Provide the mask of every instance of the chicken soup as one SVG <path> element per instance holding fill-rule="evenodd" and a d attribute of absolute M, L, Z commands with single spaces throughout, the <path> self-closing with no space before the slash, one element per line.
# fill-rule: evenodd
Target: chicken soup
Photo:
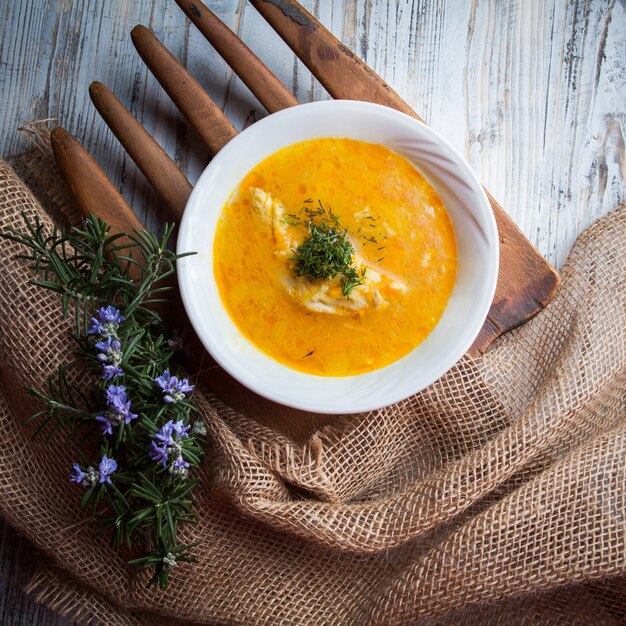
<path fill-rule="evenodd" d="M 221 212 L 214 243 L 214 273 L 223 304 L 241 333 L 264 353 L 291 368 L 311 374 L 330 376 L 349 376 L 379 369 L 405 356 L 427 337 L 442 315 L 454 286 L 457 260 L 454 230 L 439 195 L 410 162 L 383 146 L 338 137 L 306 141 L 281 149 L 257 165 L 242 181 Z"/>

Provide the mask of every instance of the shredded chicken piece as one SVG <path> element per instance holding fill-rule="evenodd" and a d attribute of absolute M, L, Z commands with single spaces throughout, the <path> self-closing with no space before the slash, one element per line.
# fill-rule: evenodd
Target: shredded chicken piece
<path fill-rule="evenodd" d="M 286 256 L 291 254 L 292 250 L 297 247 L 298 242 L 289 224 L 285 222 L 285 211 L 284 207 L 280 201 L 275 201 L 270 194 L 259 188 L 252 188 L 251 193 L 251 204 L 263 221 L 271 226 L 276 246 L 276 253 L 280 256 Z"/>

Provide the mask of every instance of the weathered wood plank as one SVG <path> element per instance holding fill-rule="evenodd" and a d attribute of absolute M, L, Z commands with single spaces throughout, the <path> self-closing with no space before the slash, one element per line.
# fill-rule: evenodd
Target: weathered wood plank
<path fill-rule="evenodd" d="M 626 18 L 624 4 L 608 0 L 591 3 L 528 2 L 510 3 L 475 1 L 471 4 L 421 0 L 324 2 L 312 0 L 303 3 L 394 86 L 407 101 L 466 156 L 483 181 L 541 252 L 559 266 L 576 234 L 596 216 L 616 205 L 624 192 L 624 110 L 623 97 Z M 181 165 L 193 182 L 209 157 L 132 50 L 127 32 L 136 23 L 144 23 L 163 34 L 163 39 L 241 128 L 254 109 L 256 117 L 263 115 L 262 108 L 195 30 L 189 28 L 180 12 L 163 1 L 141 0 L 135 3 L 13 3 L 3 0 L 2 87 L 1 101 L 7 130 L 27 117 L 57 115 L 86 144 L 139 213 L 153 227 L 161 215 L 156 196 L 111 139 L 88 105 L 85 86 L 93 77 L 107 82 Z M 245 2 L 233 0 L 214 3 L 216 13 L 253 45 L 261 57 L 303 101 L 327 95 Z M 6 130 L 0 141 L 2 153 L 17 151 L 20 139 Z M 123 59 L 123 70 L 114 59 Z"/>
<path fill-rule="evenodd" d="M 598 216 L 615 207 L 624 197 L 624 67 L 626 63 L 626 6 L 608 0 L 599 2 L 553 3 L 474 3 L 467 38 L 465 66 L 467 70 L 464 104 L 466 123 L 465 154 L 483 182 L 502 203 L 525 233 L 547 258 L 558 266 L 562 263 L 576 235 Z"/>
<path fill-rule="evenodd" d="M 24 594 L 23 589 L 34 573 L 38 555 L 26 540 L 5 522 L 0 519 L 0 623 L 4 626 L 72 626 L 74 622 L 63 618 L 35 602 Z"/>

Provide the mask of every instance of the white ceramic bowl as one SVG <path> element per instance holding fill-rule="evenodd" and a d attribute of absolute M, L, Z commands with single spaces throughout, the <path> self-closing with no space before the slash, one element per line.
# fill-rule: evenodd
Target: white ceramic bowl
<path fill-rule="evenodd" d="M 443 375 L 468 349 L 480 330 L 488 312 L 496 286 L 499 252 L 497 231 L 493 213 L 481 185 L 465 161 L 444 139 L 424 124 L 387 107 L 354 101 L 326 101 L 297 106 L 269 116 L 245 130 L 225 146 L 203 172 L 188 201 L 180 228 L 177 245 L 178 253 L 194 251 L 198 254 L 178 260 L 179 283 L 186 311 L 201 341 L 219 364 L 239 381 L 262 396 L 292 407 L 315 412 L 340 414 L 368 411 L 402 400 L 423 389 Z M 220 211 L 245 175 L 262 160 L 284 147 L 301 141 L 324 137 L 342 137 L 382 144 L 411 161 L 440 194 L 453 224 L 457 242 L 458 264 L 456 283 L 442 318 L 427 338 L 405 357 L 381 369 L 351 377 L 325 377 L 298 372 L 271 359 L 242 336 L 223 306 L 213 274 L 213 243 Z"/>

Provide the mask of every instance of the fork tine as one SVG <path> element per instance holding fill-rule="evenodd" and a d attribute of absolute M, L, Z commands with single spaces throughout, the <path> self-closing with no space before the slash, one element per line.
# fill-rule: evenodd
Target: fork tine
<path fill-rule="evenodd" d="M 299 103 L 296 98 L 235 33 L 228 28 L 212 11 L 198 0 L 175 0 L 178 5 L 223 58 L 248 87 L 270 114 Z"/>
<path fill-rule="evenodd" d="M 328 31 L 318 20 L 294 0 L 249 0 L 255 8 L 288 45 L 326 89 L 333 98 L 359 100 L 381 104 L 394 108 L 415 118 L 421 119 L 402 98 L 385 83 L 378 75 Z"/>
<path fill-rule="evenodd" d="M 154 139 L 112 93 L 106 86 L 98 82 L 93 82 L 88 89 L 94 105 L 106 123 L 139 168 L 163 199 L 170 210 L 175 221 L 180 221 L 187 200 L 192 190 L 192 186 L 174 162 Z"/>
<path fill-rule="evenodd" d="M 236 135 L 237 131 L 220 109 L 200 85 L 157 38 L 152 31 L 139 24 L 130 33 L 134 45 L 143 60 L 184 116 L 198 133 L 213 156 L 231 139 Z"/>
<path fill-rule="evenodd" d="M 84 217 L 88 217 L 92 213 L 106 222 L 111 228 L 110 234 L 131 233 L 135 230 L 141 230 L 145 227 L 110 180 L 83 146 L 66 130 L 59 125 L 51 130 L 50 140 L 54 157 L 61 174 Z M 134 264 L 129 265 L 129 277 L 134 280 L 141 280 L 141 270 Z M 130 240 L 124 237 L 117 244 L 133 244 Z M 128 256 L 134 256 L 129 249 Z"/>
<path fill-rule="evenodd" d="M 60 126 L 56 126 L 51 132 L 51 145 L 55 160 L 63 177 L 85 218 L 91 213 L 104 220 L 111 226 L 112 233 L 128 233 L 145 227 L 106 175 L 87 151 L 67 130 Z"/>

